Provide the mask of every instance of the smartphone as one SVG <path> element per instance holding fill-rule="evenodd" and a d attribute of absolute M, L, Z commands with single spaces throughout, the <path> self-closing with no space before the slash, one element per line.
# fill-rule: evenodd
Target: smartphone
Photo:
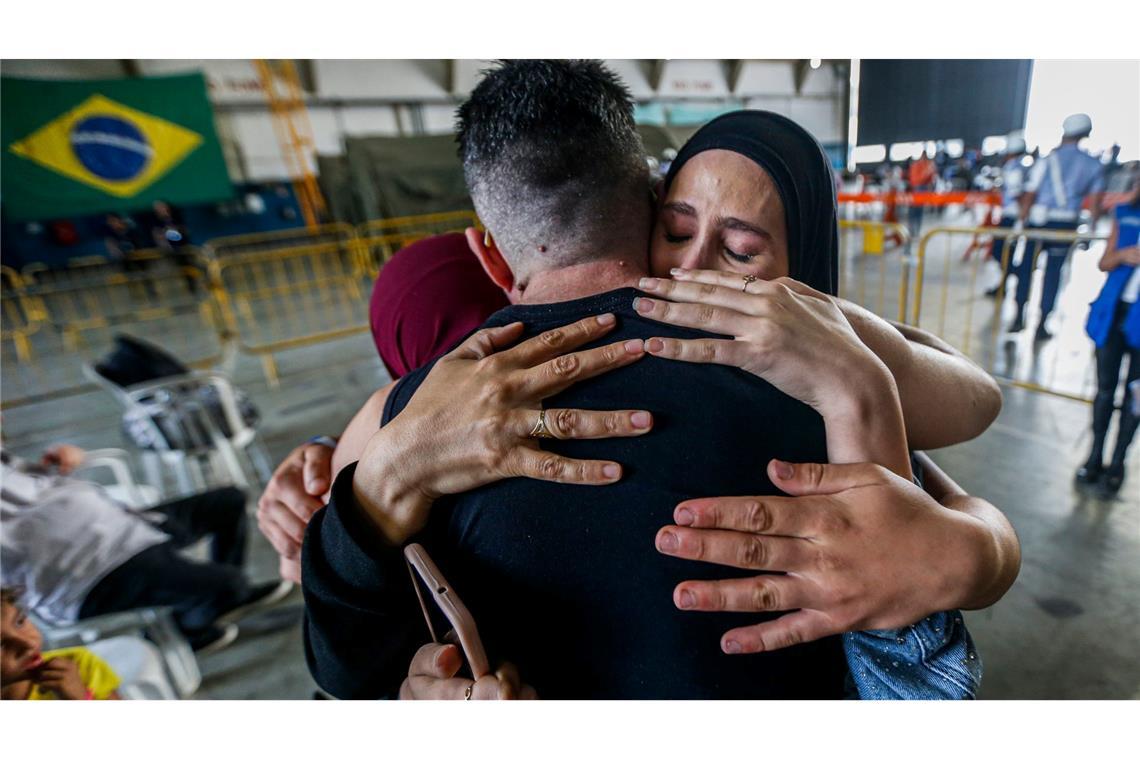
<path fill-rule="evenodd" d="M 404 553 L 430 634 L 435 643 L 448 643 L 457 644 L 463 653 L 472 678 L 475 680 L 492 673 L 472 615 L 452 588 L 422 545 L 413 543 L 405 547 Z M 451 626 L 441 637 L 436 631 Z M 428 605 L 427 597 L 432 599 L 434 604 Z"/>

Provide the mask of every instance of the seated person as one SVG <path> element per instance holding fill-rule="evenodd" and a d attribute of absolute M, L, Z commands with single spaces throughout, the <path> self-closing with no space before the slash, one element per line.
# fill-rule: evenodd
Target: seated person
<path fill-rule="evenodd" d="M 119 677 L 102 659 L 82 646 L 42 652 L 42 635 L 20 607 L 16 591 L 7 587 L 0 589 L 0 700 L 65 700 L 118 699 Z"/>
<path fill-rule="evenodd" d="M 141 512 L 127 510 L 98 485 L 68 476 L 83 460 L 83 449 L 64 445 L 49 450 L 39 465 L 0 450 L 3 476 L 0 565 L 4 586 L 22 588 L 25 605 L 48 623 L 66 624 L 97 615 L 150 606 L 172 606 L 176 622 L 196 650 L 215 649 L 232 642 L 238 629 L 227 621 L 255 607 L 278 601 L 292 588 L 288 582 L 251 585 L 243 573 L 246 538 L 245 494 L 236 488 L 221 488 L 159 505 Z M 180 555 L 179 550 L 206 536 L 210 537 L 210 562 L 197 562 Z"/>
<path fill-rule="evenodd" d="M 392 693 L 424 632 L 397 546 L 414 535 L 431 550 L 484 626 L 484 640 L 515 661 L 546 696 L 839 696 L 846 668 L 836 639 L 819 634 L 819 621 L 774 641 L 765 653 L 738 664 L 712 654 L 707 638 L 732 618 L 723 611 L 694 619 L 654 597 L 655 589 L 676 586 L 683 567 L 644 546 L 636 536 L 653 535 L 682 498 L 715 493 L 774 494 L 773 482 L 788 483 L 778 463 L 763 471 L 767 460 L 824 461 L 830 450 L 887 461 L 892 470 L 910 476 L 895 386 L 858 340 L 818 347 L 819 353 L 850 359 L 847 387 L 833 386 L 834 398 L 817 399 L 819 415 L 764 381 L 736 370 L 643 359 L 655 336 L 683 343 L 702 334 L 652 323 L 632 307 L 639 294 L 631 288 L 647 270 L 648 209 L 636 200 L 644 188 L 643 163 L 624 135 L 573 132 L 598 114 L 561 103 L 566 109 L 542 128 L 501 112 L 478 114 L 503 131 L 496 137 L 468 132 L 467 170 L 477 208 L 491 229 L 501 231 L 493 244 L 468 236 L 491 276 L 518 302 L 443 360 L 409 375 L 388 394 L 384 428 L 371 440 L 359 464 L 339 473 L 328 509 L 316 513 L 309 525 L 304 561 L 309 661 L 320 683 L 340 697 Z M 482 415 L 503 403 L 508 386 L 518 413 L 496 418 L 515 438 L 620 436 L 593 442 L 604 460 L 567 459 L 587 452 L 576 439 L 506 447 L 503 458 L 454 463 L 466 440 L 477 450 L 491 435 Z M 831 405 L 878 413 L 863 426 L 822 424 Z M 582 412 L 579 401 L 606 408 L 627 406 L 633 397 L 654 411 Z M 409 446 L 423 430 L 440 430 L 450 447 Z M 805 244 L 788 247 L 794 273 L 816 254 Z M 609 332 L 625 340 L 559 358 L 560 352 L 597 341 Z M 508 203 L 485 192 L 479 182 L 515 190 Z M 610 484 L 585 497 L 564 483 Z M 568 124 L 567 145 L 553 145 L 546 139 Z M 571 383 L 618 366 L 625 369 L 571 388 Z M 521 333 L 551 332 L 506 351 Z M 725 652 L 756 651 L 755 636 L 746 650 L 722 639 Z M 493 480 L 538 471 L 545 480 Z M 539 414 L 536 404 L 553 393 L 556 406 Z M 763 570 L 774 567 L 758 559 L 738 567 Z M 537 189 L 548 169 L 560 179 Z M 635 444 L 622 438 L 647 432 L 654 434 Z M 581 160 L 585 141 L 597 166 Z M 714 580 L 716 570 L 684 571 Z M 616 458 L 632 464 L 625 479 Z M 834 272 L 827 264 L 803 271 Z"/>

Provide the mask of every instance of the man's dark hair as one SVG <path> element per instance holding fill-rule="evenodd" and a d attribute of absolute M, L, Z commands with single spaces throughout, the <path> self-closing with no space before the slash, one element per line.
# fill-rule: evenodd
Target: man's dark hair
<path fill-rule="evenodd" d="M 524 279 L 532 272 L 604 257 L 623 232 L 630 234 L 633 214 L 648 215 L 648 169 L 634 120 L 631 94 L 617 76 L 598 61 L 570 60 L 522 60 L 505 62 L 488 71 L 458 112 L 458 142 L 466 180 L 476 209 L 518 278 Z"/>

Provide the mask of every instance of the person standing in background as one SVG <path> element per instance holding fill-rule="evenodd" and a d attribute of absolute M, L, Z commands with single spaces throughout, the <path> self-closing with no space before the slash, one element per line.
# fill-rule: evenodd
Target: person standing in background
<path fill-rule="evenodd" d="M 1063 136 L 1060 145 L 1033 167 L 1021 199 L 1021 217 L 1027 220 L 1027 228 L 1073 232 L 1078 228 L 1082 204 L 1086 196 L 1091 196 L 1091 215 L 1090 230 L 1094 230 L 1100 214 L 1101 195 L 1105 188 L 1102 163 L 1078 146 L 1092 131 L 1091 118 L 1086 114 L 1074 114 L 1065 119 L 1062 126 Z M 1063 267 L 1072 243 L 1040 241 L 1047 257 L 1040 316 L 1035 340 L 1046 340 L 1052 337 L 1046 326 L 1046 322 L 1055 305 Z M 1039 241 L 1027 240 L 1026 252 L 1016 269 L 1018 280 L 1016 293 L 1017 315 L 1008 331 L 1015 333 L 1024 329 L 1026 305 L 1035 264 L 1034 252 Z"/>
<path fill-rule="evenodd" d="M 936 177 L 936 167 L 934 163 L 924 152 L 920 157 L 911 162 L 907 168 L 907 181 L 909 190 L 912 194 L 933 191 Z M 923 206 L 912 199 L 908 212 L 908 225 L 912 239 L 916 239 L 920 236 L 923 217 Z"/>
<path fill-rule="evenodd" d="M 1024 138 L 1014 132 L 1008 136 L 1001 171 L 1001 184 L 1002 200 L 1001 219 L 998 226 L 1003 229 L 1019 229 L 1024 222 L 1021 216 L 1020 200 L 1027 176 L 1028 170 L 1023 164 L 1023 160 L 1026 156 L 1026 144 Z M 991 257 L 1002 269 L 999 282 L 984 294 L 989 297 L 995 297 L 1003 290 L 1012 264 L 1017 238 L 1011 238 L 995 235 L 991 247 Z"/>
<path fill-rule="evenodd" d="M 188 249 L 190 242 L 189 233 L 182 220 L 181 213 L 174 207 L 164 201 L 158 200 L 152 204 L 153 220 L 151 231 L 156 247 L 171 254 L 175 264 L 184 274 L 188 291 L 192 294 L 196 294 L 198 290 L 197 278 L 187 270 L 197 269 L 194 258 Z"/>
<path fill-rule="evenodd" d="M 1134 178 L 1130 200 L 1115 206 L 1113 231 L 1105 253 L 1099 264 L 1100 269 L 1110 273 L 1097 298 L 1091 305 L 1086 331 L 1096 344 L 1098 388 L 1093 407 L 1093 444 L 1088 459 L 1076 472 L 1077 483 L 1088 485 L 1099 484 L 1103 495 L 1111 496 L 1120 490 L 1124 478 L 1126 453 L 1140 422 L 1140 412 L 1134 397 L 1140 378 L 1140 228 L 1140 176 Z M 1127 354 L 1128 360 L 1124 399 L 1120 413 L 1118 433 L 1112 459 L 1106 470 L 1103 465 L 1103 454 L 1109 425 L 1114 408 L 1122 361 Z"/>

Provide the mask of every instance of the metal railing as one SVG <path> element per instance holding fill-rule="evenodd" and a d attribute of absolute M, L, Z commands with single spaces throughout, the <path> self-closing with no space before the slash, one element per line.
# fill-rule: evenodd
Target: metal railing
<path fill-rule="evenodd" d="M 839 273 L 840 295 L 884 317 L 889 317 L 889 312 L 897 313 L 897 321 L 905 321 L 908 301 L 911 259 L 906 253 L 910 235 L 906 225 L 899 223 L 864 220 L 839 220 L 840 246 Z M 895 289 L 896 305 L 892 311 L 887 302 L 892 280 L 898 280 Z M 856 231 L 862 234 L 861 247 L 853 251 L 851 239 Z M 895 241 L 894 247 L 888 250 L 886 244 L 888 237 Z M 869 275 L 874 279 L 869 284 Z"/>
<path fill-rule="evenodd" d="M 940 226 L 928 230 L 920 237 L 915 258 L 912 310 L 905 322 L 932 332 L 978 362 L 999 381 L 1017 387 L 1081 401 L 1090 401 L 1094 391 L 1095 371 L 1091 342 L 1082 335 L 1083 321 L 1066 323 L 1061 347 L 1056 343 L 1028 346 L 1015 335 L 1002 332 L 1008 310 L 1006 302 L 1008 275 L 1015 274 L 1013 262 L 1020 251 L 1023 263 L 1016 268 L 1032 277 L 1046 243 L 1067 243 L 1070 263 L 1074 246 L 1107 240 L 1106 235 L 1029 228 L 1018 231 L 1001 227 Z M 979 276 L 983 263 L 991 258 L 989 252 L 966 261 L 954 248 L 955 238 L 969 246 L 981 235 L 1000 242 L 1000 279 L 992 305 L 982 294 Z M 945 239 L 940 261 L 932 261 L 936 238 Z M 985 317 L 979 317 L 976 309 L 981 302 L 987 307 Z M 1028 267 L 1024 267 L 1024 256 L 1032 257 Z M 933 303 L 937 311 L 928 312 Z M 961 264 L 969 268 L 963 273 Z M 1090 290 L 1089 299 L 1096 293 Z"/>
<path fill-rule="evenodd" d="M 338 241 L 244 254 L 212 261 L 209 265 L 214 295 L 225 320 L 227 337 L 235 341 L 237 350 L 260 358 L 267 381 L 275 387 L 279 381 L 275 354 L 280 351 L 345 337 L 368 329 L 367 301 L 371 283 L 368 273 L 363 270 L 357 250 Z"/>
<path fill-rule="evenodd" d="M 468 226 L 482 229 L 482 225 L 474 211 L 456 211 L 365 222 L 357 226 L 357 236 L 362 258 L 362 266 L 374 276 L 379 270 L 397 251 L 418 240 L 433 235 L 464 231 Z"/>

